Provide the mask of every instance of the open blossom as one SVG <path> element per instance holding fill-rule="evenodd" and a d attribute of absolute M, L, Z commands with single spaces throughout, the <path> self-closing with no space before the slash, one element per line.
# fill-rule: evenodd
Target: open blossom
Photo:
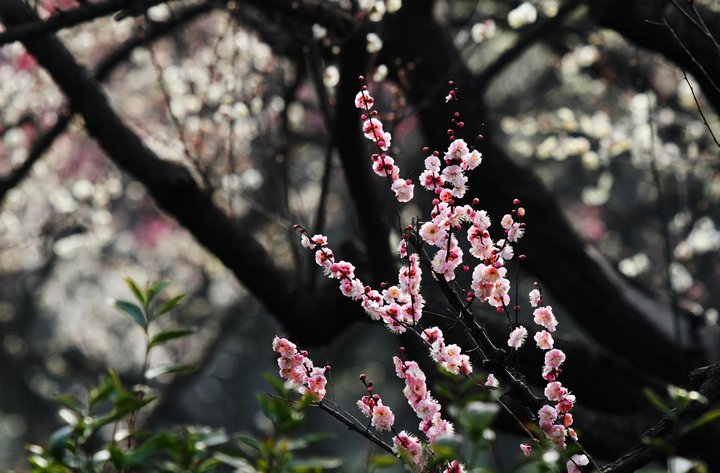
<path fill-rule="evenodd" d="M 546 436 L 555 447 L 559 449 L 563 449 L 566 447 L 566 443 L 565 438 L 567 434 L 567 430 L 564 426 L 556 424 L 556 425 L 551 426 L 549 430 L 544 431 Z"/>
<path fill-rule="evenodd" d="M 547 405 L 543 405 L 538 412 L 538 420 L 540 427 L 544 430 L 548 430 L 554 423 L 557 418 L 558 414 L 557 410 L 551 406 Z"/>
<path fill-rule="evenodd" d="M 512 348 L 519 349 L 524 343 L 527 336 L 527 330 L 524 326 L 519 326 L 513 330 L 510 334 L 507 344 Z"/>
<path fill-rule="evenodd" d="M 317 234 L 309 238 L 304 232 L 301 237 L 301 242 L 303 246 L 309 249 L 313 249 L 317 246 L 323 246 L 327 245 L 327 237 L 321 234 Z"/>
<path fill-rule="evenodd" d="M 419 469 L 423 464 L 422 446 L 418 438 L 413 435 L 408 433 L 405 431 L 401 431 L 398 435 L 393 438 L 393 450 L 396 454 L 409 460 Z"/>
<path fill-rule="evenodd" d="M 544 327 L 550 332 L 554 332 L 557 325 L 557 321 L 551 307 L 552 306 L 538 307 L 533 313 L 534 317 L 534 322 L 539 325 Z"/>
<path fill-rule="evenodd" d="M 534 336 L 534 340 L 536 341 L 537 347 L 543 350 L 549 350 L 553 348 L 554 344 L 554 340 L 552 336 L 549 332 L 544 330 L 537 332 Z"/>
<path fill-rule="evenodd" d="M 559 401 L 565 397 L 568 393 L 568 390 L 562 386 L 560 382 L 555 381 L 548 383 L 545 389 L 544 393 L 547 398 L 552 401 Z"/>
<path fill-rule="evenodd" d="M 545 354 L 544 362 L 546 366 L 551 368 L 556 369 L 565 361 L 566 355 L 561 350 L 557 349 L 552 349 Z"/>
<path fill-rule="evenodd" d="M 408 202 L 412 200 L 413 196 L 414 186 L 410 180 L 406 180 L 398 178 L 393 183 L 391 187 L 396 196 L 396 199 L 400 202 Z"/>
<path fill-rule="evenodd" d="M 499 382 L 494 375 L 494 374 L 490 373 L 487 378 L 485 383 L 483 384 L 487 387 L 492 388 L 498 388 L 499 386 Z"/>
<path fill-rule="evenodd" d="M 532 307 L 536 307 L 541 304 L 542 304 L 542 297 L 540 291 L 537 289 L 533 289 L 529 294 L 529 301 Z"/>
<path fill-rule="evenodd" d="M 380 401 L 375 407 L 372 412 L 371 424 L 378 430 L 390 430 L 394 423 L 395 418 L 393 413 L 389 407 L 384 405 Z"/>
<path fill-rule="evenodd" d="M 587 456 L 583 454 L 574 454 L 571 458 L 566 464 L 567 469 L 567 473 L 582 473 L 581 467 L 589 464 L 589 460 Z"/>
<path fill-rule="evenodd" d="M 355 105 L 358 109 L 365 110 L 372 108 L 374 103 L 374 99 L 366 90 L 362 90 L 357 93 L 355 100 Z"/>
<path fill-rule="evenodd" d="M 456 460 L 451 461 L 453 462 L 448 463 L 443 473 L 465 473 L 465 468 L 463 464 Z"/>
<path fill-rule="evenodd" d="M 314 367 L 312 361 L 306 356 L 307 352 L 302 351 L 298 353 L 296 345 L 286 339 L 275 336 L 272 345 L 274 351 L 281 355 L 278 360 L 279 372 L 280 376 L 296 386 L 299 392 L 304 395 L 309 393 L 314 396 L 317 401 L 321 400 L 325 397 L 326 393 L 325 389 L 327 381 L 324 375 L 326 368 L 322 368 Z"/>

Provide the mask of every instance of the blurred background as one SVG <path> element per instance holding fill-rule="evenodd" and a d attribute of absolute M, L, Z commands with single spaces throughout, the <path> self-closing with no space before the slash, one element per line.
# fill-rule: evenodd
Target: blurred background
<path fill-rule="evenodd" d="M 518 196 L 528 209 L 528 242 L 517 249 L 529 257 L 519 276 L 521 304 L 534 279 L 541 281 L 560 321 L 561 335 L 587 358 L 567 360 L 579 402 L 588 409 L 588 425 L 600 416 L 609 423 L 587 441 L 607 460 L 619 455 L 657 415 L 640 392 L 645 385 L 685 384 L 689 369 L 718 360 L 720 146 L 712 133 L 720 133 L 717 48 L 671 2 L 555 1 L 376 0 L 211 2 L 182 0 L 100 17 L 61 29 L 57 35 L 77 63 L 93 74 L 117 115 L 155 158 L 137 166 L 90 136 L 83 113 L 19 41 L 2 40 L 0 60 L 0 464 L 23 472 L 24 442 L 42 442 L 59 424 L 52 396 L 60 392 L 82 393 L 110 366 L 130 381 L 138 379 L 143 357 L 142 331 L 112 307 L 114 299 L 128 299 L 125 275 L 143 284 L 168 279 L 170 294 L 189 293 L 189 298 L 166 323 L 194 327 L 198 334 L 157 350 L 153 362 L 180 361 L 200 367 L 195 375 L 163 379 L 157 386 L 161 399 L 146 422 L 156 427 L 179 422 L 244 431 L 263 429 L 255 394 L 269 390 L 260 373 L 277 371 L 270 343 L 275 334 L 284 334 L 311 351 L 313 360 L 333 364 L 333 391 L 349 410 L 364 391 L 356 376 L 368 372 L 391 406 L 404 406 L 390 359 L 402 342 L 339 297 L 301 247 L 293 223 L 328 236 L 337 256 L 355 263 L 365 282 L 374 286 L 396 278 L 397 215 L 385 181 L 370 175 L 370 149 L 361 139 L 359 115 L 351 103 L 364 74 L 384 123 L 394 133 L 391 151 L 405 175 L 416 180 L 427 154 L 421 148 L 445 149 L 451 112 L 458 109 L 466 126 L 458 133 L 485 155 L 468 191 L 499 220 Z M 321 413 L 312 412 L 312 426 L 338 435 L 323 448 L 346 457 L 345 471 L 364 471 L 369 446 Z M 94 4 L 65 0 L 30 0 L 25 3 L 45 21 Z M 400 209 L 403 225 L 427 215 L 429 196 L 416 186 L 417 201 Z M 720 16 L 717 1 L 693 2 L 706 30 L 715 33 Z M 162 179 L 167 162 L 187 170 L 194 184 L 186 188 Z M 202 231 L 203 204 L 225 218 L 213 240 Z M 717 429 L 686 453 L 716 466 L 718 453 L 702 446 L 717 439 Z M 427 277 L 431 311 L 443 312 L 442 300 Z M 444 104 L 450 78 L 459 88 L 459 104 Z M 491 325 L 497 315 L 478 306 Z M 188 199 L 199 205 L 182 214 Z M 407 429 L 416 423 L 407 409 Z"/>

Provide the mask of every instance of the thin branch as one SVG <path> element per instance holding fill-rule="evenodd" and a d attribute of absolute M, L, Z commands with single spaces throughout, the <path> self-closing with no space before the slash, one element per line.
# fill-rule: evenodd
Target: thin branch
<path fill-rule="evenodd" d="M 702 64 L 697 60 L 695 56 L 688 48 L 680 38 L 675 30 L 674 30 L 665 17 L 661 18 L 662 23 L 670 32 L 678 44 L 687 55 L 690 59 L 698 68 L 702 73 L 702 74 L 708 81 L 711 86 L 720 94 L 720 88 L 706 70 Z"/>
<path fill-rule="evenodd" d="M 360 428 L 354 423 L 329 407 L 321 401 L 317 404 L 320 409 L 334 417 L 348 427 L 348 429 L 358 433 L 373 443 L 394 456 L 395 453 L 390 446 L 364 428 Z"/>
<path fill-rule="evenodd" d="M 720 143 L 716 137 L 712 129 L 709 124 L 696 95 L 695 91 L 692 85 L 687 76 L 686 71 L 682 68 L 680 68 L 683 74 L 684 79 L 688 86 L 690 90 L 698 111 L 702 117 L 703 121 L 711 136 L 716 145 L 720 148 Z"/>

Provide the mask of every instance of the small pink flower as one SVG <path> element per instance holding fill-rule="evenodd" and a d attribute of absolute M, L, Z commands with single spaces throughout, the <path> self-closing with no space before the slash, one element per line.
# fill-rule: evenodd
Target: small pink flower
<path fill-rule="evenodd" d="M 431 155 L 426 158 L 424 162 L 426 170 L 432 173 L 440 173 L 440 169 L 441 163 L 439 157 Z"/>
<path fill-rule="evenodd" d="M 565 439 L 567 432 L 565 427 L 561 425 L 553 425 L 549 430 L 545 430 L 545 435 L 556 448 L 561 449 L 565 449 L 566 445 Z"/>
<path fill-rule="evenodd" d="M 501 226 L 506 230 L 510 229 L 514 222 L 513 217 L 509 214 L 505 214 L 501 220 Z"/>
<path fill-rule="evenodd" d="M 419 440 L 415 436 L 404 431 L 401 431 L 397 436 L 393 438 L 393 450 L 396 454 L 405 456 L 418 468 L 423 465 L 422 446 Z"/>
<path fill-rule="evenodd" d="M 468 154 L 467 154 L 462 157 L 462 162 L 461 166 L 466 170 L 472 170 L 481 164 L 482 160 L 482 154 L 476 150 L 474 150 Z"/>
<path fill-rule="evenodd" d="M 552 401 L 559 401 L 563 399 L 568 393 L 567 389 L 563 387 L 560 382 L 555 381 L 548 384 L 544 391 L 545 396 Z"/>
<path fill-rule="evenodd" d="M 398 178 L 393 183 L 391 187 L 396 196 L 396 200 L 400 202 L 410 202 L 413 198 L 414 187 L 411 181 Z"/>
<path fill-rule="evenodd" d="M 556 407 L 559 412 L 565 413 L 567 414 L 574 406 L 575 400 L 575 396 L 571 394 L 566 394 L 558 403 Z"/>
<path fill-rule="evenodd" d="M 365 90 L 360 90 L 357 94 L 354 101 L 355 105 L 358 109 L 365 110 L 369 109 L 373 107 L 374 101 L 373 97 Z"/>
<path fill-rule="evenodd" d="M 556 330 L 557 322 L 551 306 L 546 306 L 537 308 L 533 313 L 534 317 L 534 322 L 539 325 L 545 327 L 549 332 L 553 332 Z"/>
<path fill-rule="evenodd" d="M 377 403 L 379 404 L 373 409 L 372 414 L 371 424 L 378 430 L 389 430 L 391 429 L 395 419 L 394 415 L 390 408 L 386 406 L 381 403 Z"/>
<path fill-rule="evenodd" d="M 463 464 L 456 460 L 453 460 L 453 461 L 447 464 L 446 469 L 442 472 L 445 473 L 465 473 L 465 469 Z"/>
<path fill-rule="evenodd" d="M 524 326 L 519 326 L 512 331 L 507 342 L 508 346 L 509 346 L 517 350 L 523 345 L 527 336 L 527 330 Z"/>
<path fill-rule="evenodd" d="M 540 291 L 537 289 L 533 289 L 529 294 L 529 301 L 532 307 L 536 307 L 541 304 L 542 304 L 542 297 Z"/>
<path fill-rule="evenodd" d="M 537 347 L 544 350 L 548 350 L 553 348 L 554 342 L 553 338 L 549 332 L 543 330 L 536 333 L 533 339 L 536 341 Z"/>
<path fill-rule="evenodd" d="M 539 425 L 543 430 L 547 430 L 552 427 L 556 419 L 558 414 L 556 409 L 548 405 L 544 405 L 538 412 Z"/>
<path fill-rule="evenodd" d="M 494 374 L 490 373 L 487 378 L 485 383 L 483 384 L 487 387 L 492 388 L 497 388 L 499 387 L 499 383 Z"/>
<path fill-rule="evenodd" d="M 544 361 L 546 366 L 553 369 L 557 369 L 565 360 L 566 356 L 561 350 L 557 349 L 553 349 L 545 353 Z"/>
<path fill-rule="evenodd" d="M 527 444 L 520 444 L 520 447 L 523 453 L 526 457 L 530 457 L 532 452 L 532 446 Z"/>
<path fill-rule="evenodd" d="M 589 460 L 587 456 L 583 454 L 574 454 L 571 458 L 566 464 L 567 469 L 567 473 L 582 473 L 581 467 L 589 464 Z"/>

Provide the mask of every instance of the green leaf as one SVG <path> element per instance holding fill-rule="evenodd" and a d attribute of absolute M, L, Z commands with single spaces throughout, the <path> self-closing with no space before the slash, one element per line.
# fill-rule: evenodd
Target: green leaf
<path fill-rule="evenodd" d="M 85 407 L 81 401 L 75 397 L 69 394 L 58 394 L 53 398 L 56 402 L 69 409 L 79 414 L 83 415 L 86 411 Z"/>
<path fill-rule="evenodd" d="M 155 313 L 155 317 L 162 315 L 166 313 L 182 302 L 187 296 L 186 294 L 180 294 L 170 299 L 164 303 L 159 307 Z"/>
<path fill-rule="evenodd" d="M 342 464 L 342 460 L 335 457 L 312 457 L 305 459 L 294 459 L 289 462 L 289 466 L 292 471 L 299 472 L 315 471 L 321 469 L 332 469 L 340 467 Z"/>
<path fill-rule="evenodd" d="M 130 302 L 122 300 L 115 301 L 115 307 L 131 317 L 136 323 L 144 329 L 147 328 L 147 321 L 143 312 L 141 308 L 134 304 Z"/>
<path fill-rule="evenodd" d="M 256 450 L 260 450 L 260 441 L 254 437 L 244 434 L 238 434 L 234 436 L 238 441 Z"/>
<path fill-rule="evenodd" d="M 381 468 L 388 468 L 393 466 L 397 464 L 398 458 L 392 455 L 382 454 L 384 455 L 375 455 L 371 458 L 370 462 L 370 466 L 380 469 Z"/>
<path fill-rule="evenodd" d="M 670 409 L 663 401 L 658 394 L 649 388 L 644 388 L 643 390 L 644 394 L 651 404 L 663 413 L 667 413 Z"/>
<path fill-rule="evenodd" d="M 128 287 L 134 295 L 136 299 L 140 302 L 143 307 L 147 307 L 147 303 L 148 303 L 146 295 L 138 286 L 132 278 L 128 277 L 124 279 Z"/>
<path fill-rule="evenodd" d="M 169 281 L 159 281 L 154 284 L 146 291 L 147 297 L 147 304 L 148 304 L 169 285 Z"/>
<path fill-rule="evenodd" d="M 720 409 L 716 409 L 706 413 L 691 424 L 682 429 L 682 435 L 686 434 L 695 429 L 712 422 L 720 418 Z"/>
<path fill-rule="evenodd" d="M 288 450 L 292 451 L 307 448 L 310 444 L 331 439 L 334 437 L 332 434 L 326 433 L 312 433 L 296 438 L 288 440 L 287 445 Z"/>
<path fill-rule="evenodd" d="M 192 373 L 196 371 L 196 367 L 188 365 L 165 365 L 151 368 L 146 371 L 145 375 L 146 379 L 153 379 L 159 376 L 167 374 L 171 374 Z"/>
<path fill-rule="evenodd" d="M 73 426 L 64 426 L 53 433 L 50 437 L 48 443 L 48 449 L 50 454 L 58 461 L 62 461 L 68 441 L 74 430 Z"/>
<path fill-rule="evenodd" d="M 190 335 L 196 332 L 191 329 L 178 329 L 176 330 L 171 330 L 159 333 L 152 338 L 149 344 L 149 348 L 153 348 L 160 345 L 172 340 Z"/>
<path fill-rule="evenodd" d="M 246 459 L 239 457 L 231 456 L 221 452 L 217 452 L 213 454 L 213 458 L 227 465 L 231 466 L 235 468 L 235 473 L 257 473 L 257 471 Z"/>
<path fill-rule="evenodd" d="M 117 390 L 117 386 L 115 384 L 115 380 L 110 376 L 101 376 L 99 386 L 95 387 L 90 390 L 89 397 L 89 403 L 91 408 L 108 397 L 109 395 Z"/>

